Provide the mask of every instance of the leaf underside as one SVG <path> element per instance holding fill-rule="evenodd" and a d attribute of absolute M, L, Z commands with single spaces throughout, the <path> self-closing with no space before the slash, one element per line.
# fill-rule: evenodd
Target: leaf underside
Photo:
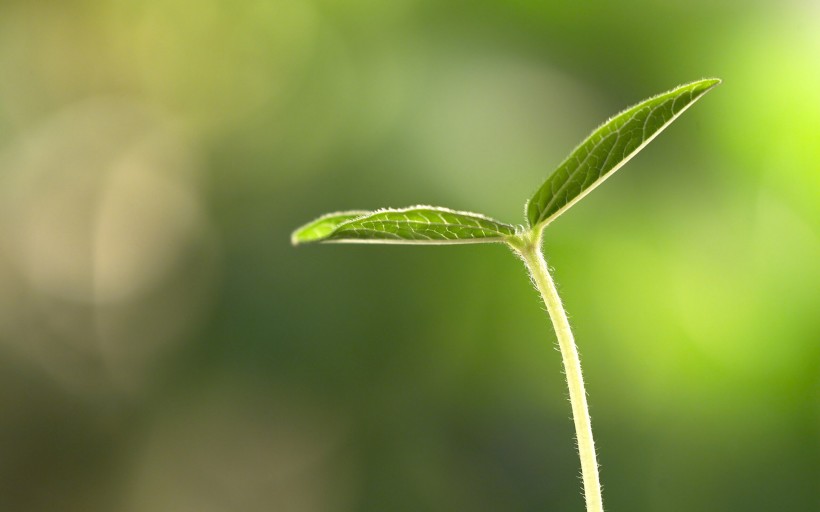
<path fill-rule="evenodd" d="M 545 182 L 528 202 L 526 208 L 527 219 L 531 227 L 548 224 L 569 208 L 622 166 L 706 92 L 719 83 L 720 79 L 706 79 L 683 85 L 646 100 L 622 112 L 603 124 L 578 146 Z"/>
<path fill-rule="evenodd" d="M 295 230 L 290 238 L 293 245 L 297 245 L 301 243 L 305 243 L 321 241 L 328 237 L 341 224 L 350 220 L 362 217 L 369 214 L 369 211 L 359 210 L 339 212 L 326 214 Z"/>
<path fill-rule="evenodd" d="M 515 227 L 475 213 L 456 211 L 441 207 L 423 206 L 415 206 L 401 209 L 384 209 L 371 212 L 363 211 L 340 212 L 323 216 L 295 231 L 291 239 L 294 245 L 312 242 L 363 243 L 433 245 L 502 242 L 517 233 Z"/>

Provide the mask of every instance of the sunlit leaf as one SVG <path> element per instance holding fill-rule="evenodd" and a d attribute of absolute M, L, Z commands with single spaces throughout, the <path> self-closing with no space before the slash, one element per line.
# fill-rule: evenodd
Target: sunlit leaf
<path fill-rule="evenodd" d="M 578 146 L 545 182 L 528 202 L 526 208 L 527 218 L 530 226 L 546 225 L 564 212 L 621 167 L 708 90 L 720 83 L 720 79 L 705 79 L 680 86 L 672 90 L 650 98 L 622 112 L 603 124 Z"/>
<path fill-rule="evenodd" d="M 515 234 L 515 227 L 492 219 L 480 214 L 456 211 L 445 208 L 426 206 L 415 206 L 409 208 L 380 210 L 372 212 L 345 212 L 323 216 L 299 229 L 292 236 L 292 241 L 295 245 L 300 243 L 315 242 L 378 243 L 385 244 L 427 244 L 434 245 L 501 242 Z"/>
<path fill-rule="evenodd" d="M 350 220 L 370 214 L 372 212 L 355 210 L 353 211 L 337 212 L 324 215 L 309 223 L 299 228 L 292 233 L 291 241 L 294 246 L 303 243 L 315 242 L 323 240 L 329 236 L 339 225 Z"/>

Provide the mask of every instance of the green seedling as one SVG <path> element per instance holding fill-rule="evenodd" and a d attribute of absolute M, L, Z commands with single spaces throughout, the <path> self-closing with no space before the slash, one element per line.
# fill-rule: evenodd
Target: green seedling
<path fill-rule="evenodd" d="M 542 234 L 546 227 L 626 163 L 706 92 L 720 83 L 720 79 L 705 79 L 683 85 L 645 100 L 613 117 L 598 128 L 572 152 L 545 181 L 525 206 L 527 225 L 516 227 L 479 214 L 429 206 L 414 206 L 409 208 L 338 212 L 325 215 L 298 229 L 292 235 L 293 245 L 313 242 L 430 245 L 493 243 L 507 244 L 523 261 L 546 306 L 556 334 L 567 379 L 582 473 L 587 512 L 602 512 L 603 508 L 597 462 L 580 362 L 568 320 L 542 252 Z"/>

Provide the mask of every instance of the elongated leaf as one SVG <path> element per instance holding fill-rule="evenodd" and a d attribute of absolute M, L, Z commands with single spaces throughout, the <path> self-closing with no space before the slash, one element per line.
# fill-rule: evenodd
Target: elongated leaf
<path fill-rule="evenodd" d="M 680 86 L 672 90 L 650 98 L 622 112 L 603 124 L 578 146 L 545 182 L 526 205 L 527 218 L 531 227 L 551 222 L 592 190 L 622 166 L 706 92 L 719 83 L 720 79 L 705 79 Z"/>
<path fill-rule="evenodd" d="M 293 245 L 309 242 L 333 242 L 399 244 L 428 244 L 433 245 L 502 242 L 508 237 L 515 234 L 515 227 L 492 219 L 480 214 L 456 211 L 445 208 L 426 206 L 416 206 L 402 209 L 387 209 L 370 212 L 345 212 L 323 216 L 299 229 L 292 236 Z"/>

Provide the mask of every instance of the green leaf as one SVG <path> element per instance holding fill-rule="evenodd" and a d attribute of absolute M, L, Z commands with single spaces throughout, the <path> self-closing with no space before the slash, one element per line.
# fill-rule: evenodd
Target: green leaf
<path fill-rule="evenodd" d="M 426 206 L 415 206 L 402 209 L 385 209 L 372 212 L 347 212 L 325 215 L 295 231 L 292 236 L 293 244 L 316 242 L 377 243 L 386 244 L 424 244 L 433 245 L 502 242 L 516 233 L 515 227 L 492 219 L 480 214 L 456 211 L 445 208 Z"/>
<path fill-rule="evenodd" d="M 705 79 L 680 86 L 672 90 L 650 98 L 620 113 L 603 124 L 578 146 L 545 182 L 528 202 L 526 208 L 527 218 L 530 226 L 547 225 L 581 199 L 622 166 L 706 92 L 719 83 L 720 79 Z"/>
<path fill-rule="evenodd" d="M 331 234 L 339 225 L 350 220 L 367 215 L 372 212 L 360 210 L 338 212 L 326 214 L 303 226 L 294 231 L 291 236 L 291 241 L 293 245 L 312 242 L 321 241 Z"/>

